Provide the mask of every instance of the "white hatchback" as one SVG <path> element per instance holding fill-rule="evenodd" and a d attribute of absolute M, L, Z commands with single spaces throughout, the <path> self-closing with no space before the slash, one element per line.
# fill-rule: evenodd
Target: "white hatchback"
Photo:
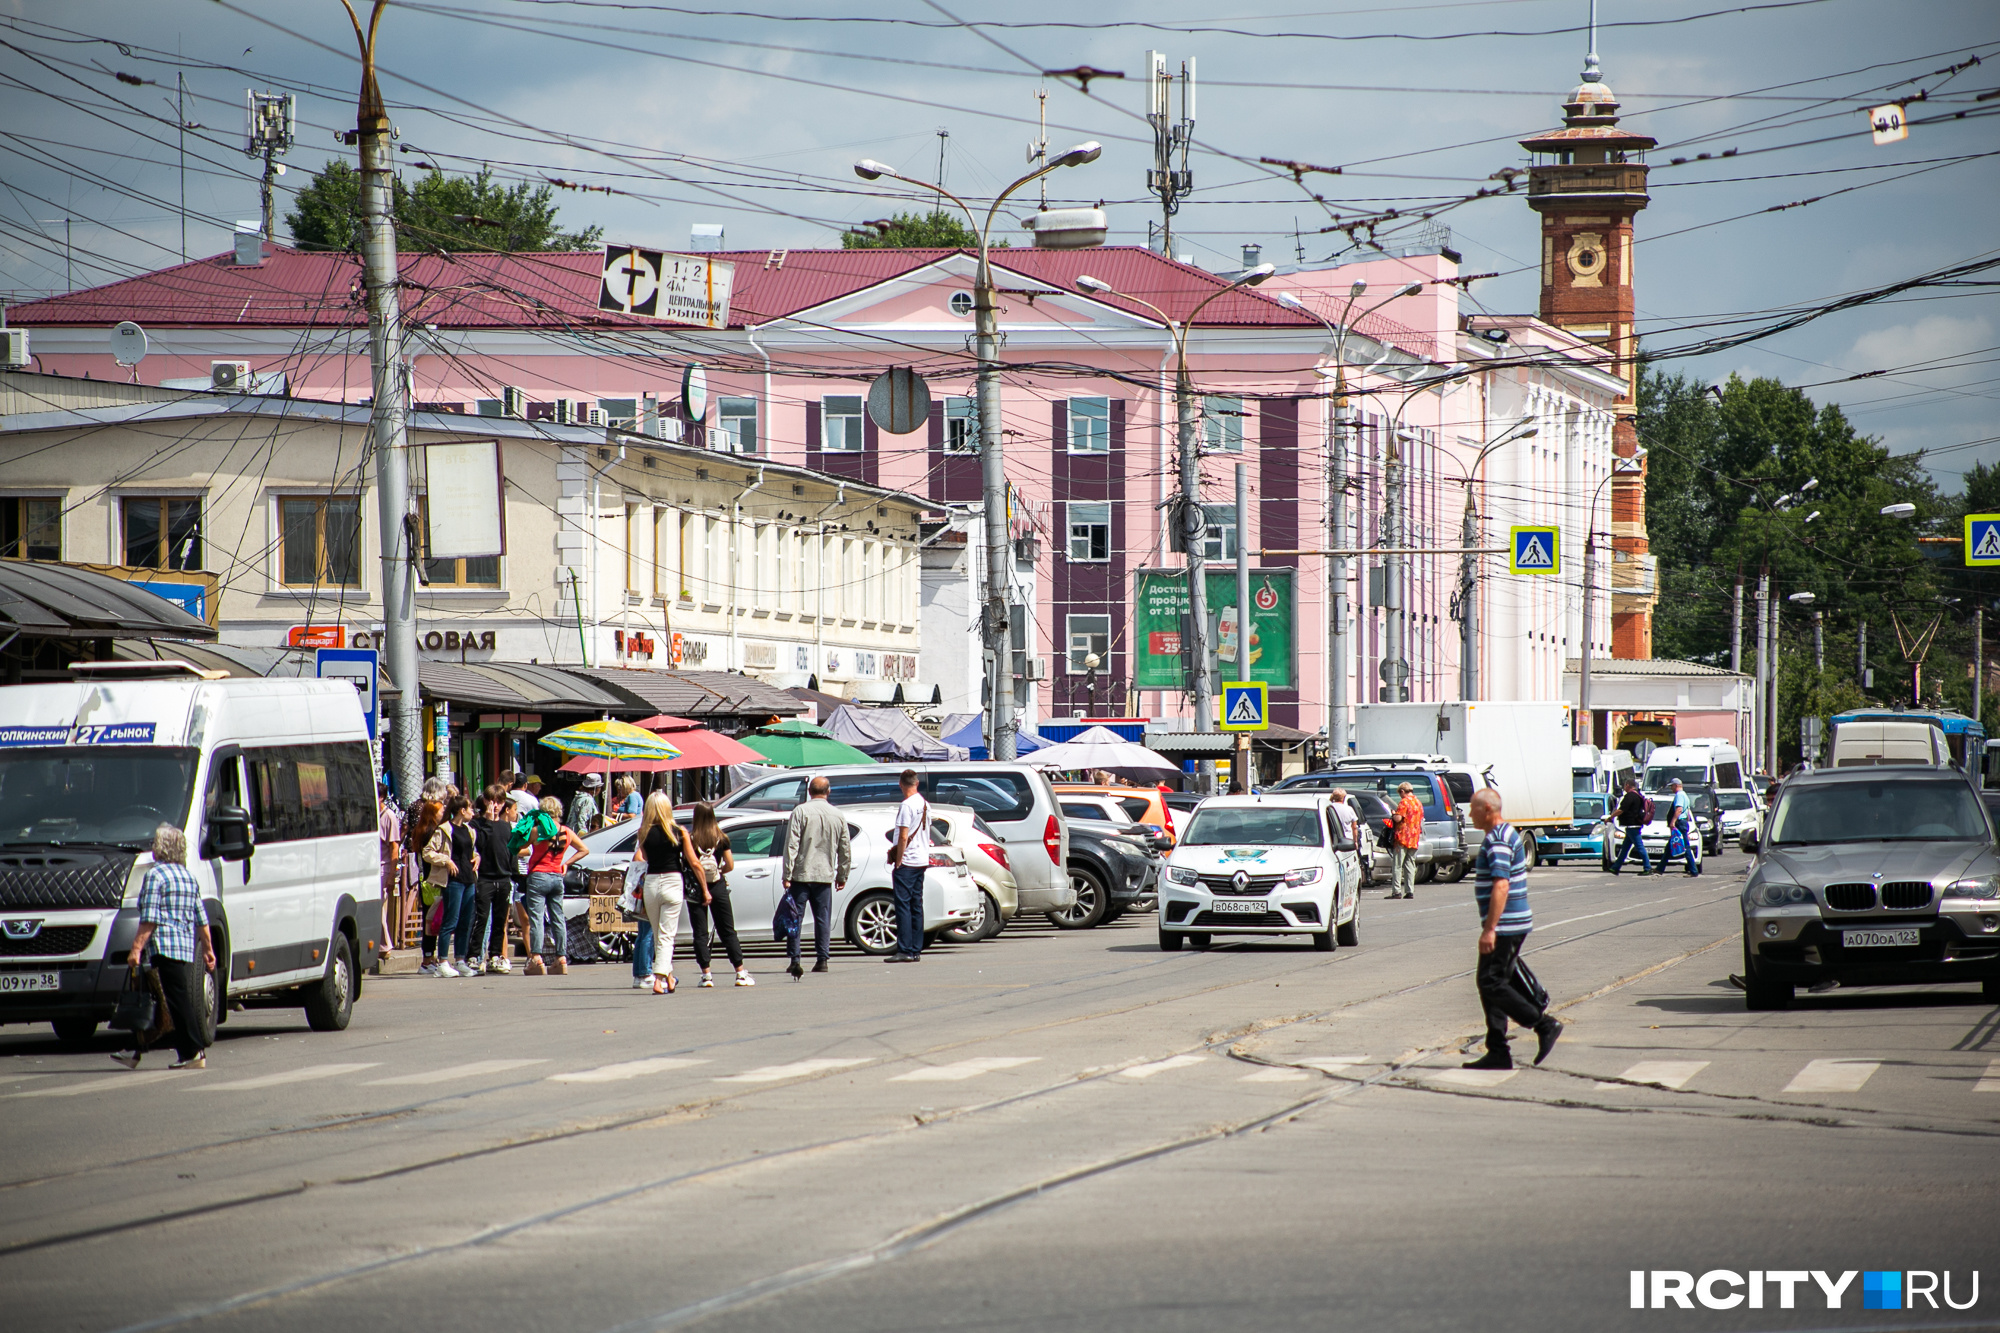
<path fill-rule="evenodd" d="M 1262 796 L 1229 796 L 1207 799 L 1195 811 L 1168 857 L 1160 888 L 1158 924 L 1161 949 L 1178 950 L 1185 938 L 1205 948 L 1213 936 L 1247 934 L 1306 934 L 1321 952 L 1358 945 L 1359 858 L 1351 841 L 1341 842 L 1341 825 L 1325 795 L 1276 793 Z"/>

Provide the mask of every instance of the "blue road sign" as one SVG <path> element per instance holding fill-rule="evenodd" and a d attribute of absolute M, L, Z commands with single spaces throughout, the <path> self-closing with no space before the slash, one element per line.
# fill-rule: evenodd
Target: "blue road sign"
<path fill-rule="evenodd" d="M 1969 567 L 1987 567 L 2000 565 L 2000 514 L 1972 514 L 1966 516 L 1964 522 L 1964 541 L 1965 565 Z"/>
<path fill-rule="evenodd" d="M 371 649 L 348 649 L 322 648 L 315 651 L 316 674 L 319 678 L 348 680 L 357 691 L 366 720 L 370 739 L 375 740 L 378 734 L 378 688 L 379 674 L 378 653 Z"/>
<path fill-rule="evenodd" d="M 1510 529 L 1509 568 L 1510 573 L 1552 575 L 1560 572 L 1560 530 L 1552 526 L 1515 526 Z"/>
<path fill-rule="evenodd" d="M 1266 682 L 1232 682 L 1224 681 L 1222 690 L 1220 727 L 1226 731 L 1244 731 L 1268 729 L 1268 686 Z"/>

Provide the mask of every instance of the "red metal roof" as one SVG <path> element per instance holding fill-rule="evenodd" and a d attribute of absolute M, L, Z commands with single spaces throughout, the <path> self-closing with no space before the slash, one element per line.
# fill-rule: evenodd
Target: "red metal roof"
<path fill-rule="evenodd" d="M 7 312 L 10 323 L 27 326 L 108 326 L 127 319 L 159 327 L 277 327 L 365 325 L 360 263 L 354 256 L 270 246 L 263 265 L 238 267 L 229 253 L 189 262 L 108 285 L 15 306 Z M 669 326 L 596 310 L 600 252 L 413 254 L 401 257 L 405 317 L 442 328 L 609 327 L 661 329 Z M 736 264 L 730 323 L 738 327 L 789 316 L 921 268 L 954 252 L 930 249 L 796 249 L 784 251 L 737 251 L 716 256 Z M 1088 274 L 1159 306 L 1177 321 L 1227 283 L 1214 275 L 1135 246 L 1059 252 L 1020 247 L 993 253 L 1003 288 L 1011 274 L 1075 291 L 1076 276 Z M 1313 320 L 1247 288 L 1214 299 L 1201 314 L 1202 326 L 1307 326 Z M 1145 308 L 1114 295 L 1091 298 L 1150 319 Z"/>

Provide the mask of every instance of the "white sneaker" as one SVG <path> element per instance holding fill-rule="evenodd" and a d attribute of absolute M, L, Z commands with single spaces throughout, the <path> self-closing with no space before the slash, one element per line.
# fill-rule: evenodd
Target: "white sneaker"
<path fill-rule="evenodd" d="M 501 957 L 489 965 L 489 970 L 505 975 L 511 972 L 511 965 L 508 959 Z"/>
<path fill-rule="evenodd" d="M 644 978 L 635 976 L 632 980 L 631 984 L 633 989 L 638 990 L 647 988 L 649 982 Z"/>
<path fill-rule="evenodd" d="M 750 987 L 756 984 L 751 974 L 746 970 L 739 970 L 736 976 L 735 984 L 740 987 Z"/>
<path fill-rule="evenodd" d="M 454 967 L 449 960 L 440 960 L 437 966 L 437 975 L 444 977 L 457 977 L 462 974 Z"/>
<path fill-rule="evenodd" d="M 710 972 L 704 970 L 701 975 L 698 988 L 714 988 L 714 983 L 713 978 Z"/>
<path fill-rule="evenodd" d="M 435 977 L 439 975 L 437 964 L 433 961 L 422 963 L 419 969 L 419 975 Z"/>

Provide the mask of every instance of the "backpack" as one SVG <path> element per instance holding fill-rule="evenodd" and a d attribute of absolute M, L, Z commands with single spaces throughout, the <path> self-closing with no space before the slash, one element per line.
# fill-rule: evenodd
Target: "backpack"
<path fill-rule="evenodd" d="M 1655 805 L 1651 795 L 1643 796 L 1644 810 L 1644 823 L 1649 824 L 1655 820 Z"/>

